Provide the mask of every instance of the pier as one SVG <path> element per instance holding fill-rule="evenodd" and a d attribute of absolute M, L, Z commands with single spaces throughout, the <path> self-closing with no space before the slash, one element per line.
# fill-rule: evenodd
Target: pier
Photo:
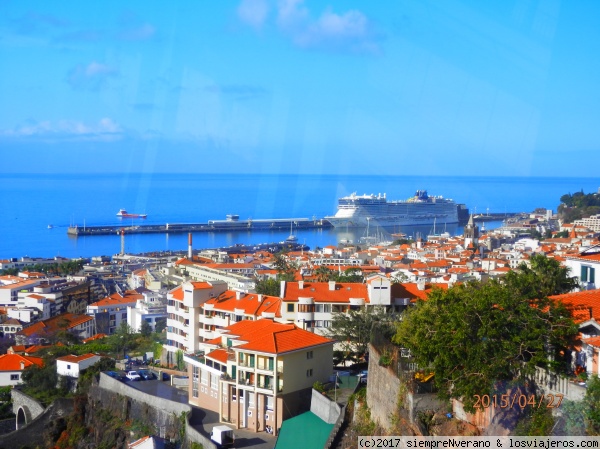
<path fill-rule="evenodd" d="M 122 225 L 78 226 L 70 226 L 67 230 L 67 234 L 74 237 L 119 234 L 123 232 L 127 234 L 154 234 L 158 233 L 169 234 L 208 232 L 235 232 L 246 231 L 291 230 L 324 229 L 332 228 L 331 223 L 324 219 L 293 218 L 273 219 L 240 220 L 234 215 L 225 220 L 210 220 L 205 223 L 178 223 L 129 225 L 129 226 Z"/>

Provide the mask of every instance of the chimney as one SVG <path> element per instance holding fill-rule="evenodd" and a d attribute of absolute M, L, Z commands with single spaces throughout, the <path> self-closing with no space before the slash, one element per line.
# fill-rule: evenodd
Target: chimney
<path fill-rule="evenodd" d="M 24 361 L 20 361 L 20 370 L 24 370 L 25 369 L 25 365 Z"/>
<path fill-rule="evenodd" d="M 298 281 L 298 287 L 299 289 L 303 289 L 304 287 L 304 281 L 300 280 L 302 281 Z"/>
<path fill-rule="evenodd" d="M 329 291 L 333 291 L 335 290 L 336 282 L 334 281 L 329 281 Z"/>
<path fill-rule="evenodd" d="M 425 280 L 418 280 L 417 282 L 417 286 L 418 290 L 423 291 L 425 290 Z"/>
<path fill-rule="evenodd" d="M 192 242 L 192 232 L 188 233 L 188 259 L 191 260 L 193 259 Z"/>
<path fill-rule="evenodd" d="M 258 294 L 257 297 L 259 303 L 261 303 L 263 299 L 263 295 L 262 294 Z"/>
<path fill-rule="evenodd" d="M 245 293 L 240 291 L 236 291 L 236 300 L 239 300 L 245 296 Z"/>

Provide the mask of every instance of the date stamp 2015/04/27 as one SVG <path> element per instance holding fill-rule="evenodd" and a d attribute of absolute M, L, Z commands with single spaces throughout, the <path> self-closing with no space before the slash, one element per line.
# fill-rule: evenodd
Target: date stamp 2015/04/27
<path fill-rule="evenodd" d="M 493 407 L 506 408 L 512 408 L 516 406 L 523 409 L 529 406 L 536 408 L 546 407 L 547 408 L 555 408 L 559 407 L 564 397 L 562 394 L 548 394 L 537 396 L 533 394 L 529 395 L 518 393 L 511 394 L 491 395 L 474 395 L 475 402 L 473 407 L 477 409 Z"/>

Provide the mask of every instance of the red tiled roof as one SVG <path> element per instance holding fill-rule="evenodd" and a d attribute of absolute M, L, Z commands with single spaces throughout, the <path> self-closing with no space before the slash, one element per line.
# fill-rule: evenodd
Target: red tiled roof
<path fill-rule="evenodd" d="M 224 329 L 229 331 L 231 335 L 239 336 L 239 341 L 244 341 L 247 343 L 233 347 L 241 349 L 272 354 L 281 354 L 326 344 L 333 344 L 333 341 L 327 338 L 299 328 L 293 324 L 288 324 L 276 323 L 268 319 L 253 321 L 248 320 L 236 323 Z"/>
<path fill-rule="evenodd" d="M 5 354 L 0 356 L 0 371 L 22 371 L 21 362 L 23 362 L 25 368 L 32 365 L 43 366 L 43 359 L 38 357 L 25 356 L 17 354 Z"/>
<path fill-rule="evenodd" d="M 236 309 L 243 309 L 245 315 L 259 316 L 264 312 L 277 314 L 275 316 L 280 317 L 281 298 L 273 296 L 261 295 L 251 293 L 245 294 L 240 299 L 236 299 L 236 291 L 227 290 L 216 297 L 208 300 L 205 304 L 213 304 L 213 310 L 220 311 L 232 312 Z M 259 301 L 259 297 L 263 298 Z"/>
<path fill-rule="evenodd" d="M 577 323 L 586 321 L 592 318 L 600 322 L 600 290 L 596 289 L 551 296 L 550 299 L 561 301 L 573 311 L 574 318 Z"/>
<path fill-rule="evenodd" d="M 57 358 L 56 360 L 58 361 L 62 361 L 72 363 L 78 363 L 82 361 L 87 360 L 91 358 L 96 357 L 96 354 L 90 353 L 78 356 L 74 355 L 70 355 Z"/>
<path fill-rule="evenodd" d="M 228 355 L 226 350 L 222 349 L 217 349 L 207 354 L 206 357 L 214 360 L 221 363 L 226 364 L 227 364 Z"/>
<path fill-rule="evenodd" d="M 329 290 L 329 282 L 305 282 L 302 289 L 299 288 L 298 282 L 286 282 L 284 301 L 289 302 L 293 302 L 297 301 L 299 297 L 313 297 L 316 302 L 349 303 L 350 298 L 364 298 L 367 302 L 369 297 L 366 284 L 356 283 L 335 283 L 335 290 Z"/>
<path fill-rule="evenodd" d="M 70 329 L 87 322 L 93 320 L 93 317 L 86 315 L 78 315 L 70 313 L 62 314 L 43 321 L 39 321 L 21 330 L 17 334 L 29 337 L 37 334 L 44 335 L 52 334 L 62 329 Z"/>
<path fill-rule="evenodd" d="M 107 337 L 107 334 L 103 333 L 98 333 L 88 338 L 83 340 L 83 343 L 87 343 L 88 342 L 93 341 Z"/>

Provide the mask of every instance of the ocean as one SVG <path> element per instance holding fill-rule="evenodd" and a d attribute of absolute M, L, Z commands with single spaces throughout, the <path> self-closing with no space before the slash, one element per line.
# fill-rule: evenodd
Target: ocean
<path fill-rule="evenodd" d="M 556 211 L 561 195 L 582 190 L 586 193 L 597 192 L 600 185 L 600 178 L 458 177 L 327 175 L 201 174 L 136 174 L 72 175 L 9 174 L 0 176 L 0 259 L 29 257 L 86 257 L 118 254 L 121 246 L 120 235 L 73 237 L 67 235 L 68 226 L 135 224 L 194 223 L 223 218 L 228 214 L 238 214 L 241 218 L 319 218 L 335 213 L 339 197 L 353 193 L 386 193 L 389 200 L 406 199 L 420 189 L 426 189 L 430 195 L 441 195 L 467 205 L 473 213 L 529 212 L 540 207 Z M 289 231 L 259 232 L 199 233 L 193 236 L 193 248 L 213 248 L 240 244 L 254 244 L 281 241 L 289 235 Z M 126 235 L 125 250 L 129 253 L 187 249 L 187 234 Z M 333 245 L 345 239 L 356 241 L 364 230 L 349 233 L 333 230 L 305 230 L 297 233 L 298 241 L 311 247 Z M 149 214 L 146 220 L 119 219 L 115 215 L 121 207 L 133 213 Z M 462 228 L 456 226 L 448 232 L 462 233 Z M 488 229 L 501 223 L 488 223 Z M 411 235 L 411 230 L 396 230 Z"/>

